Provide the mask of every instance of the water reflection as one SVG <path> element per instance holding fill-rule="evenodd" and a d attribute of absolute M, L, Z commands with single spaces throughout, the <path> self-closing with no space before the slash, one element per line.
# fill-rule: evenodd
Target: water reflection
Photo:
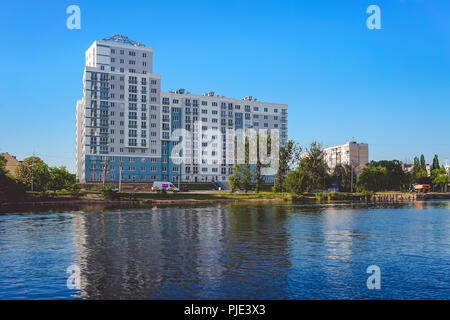
<path fill-rule="evenodd" d="M 229 292 L 231 298 L 235 294 L 249 297 L 257 292 L 239 293 L 238 287 L 234 293 L 233 286 L 250 280 L 245 273 L 260 270 L 262 276 L 268 281 L 258 289 L 264 295 L 264 287 L 273 285 L 271 278 L 274 269 L 280 274 L 290 265 L 286 253 L 287 235 L 283 227 L 285 220 L 281 208 L 277 208 L 274 213 L 271 207 L 237 206 L 230 205 L 207 208 L 165 208 L 151 211 L 147 210 L 106 212 L 72 213 L 74 231 L 75 259 L 82 271 L 80 298 L 165 298 L 172 297 L 206 298 L 223 296 L 223 292 Z"/>
<path fill-rule="evenodd" d="M 229 204 L 210 207 L 159 207 L 135 209 L 115 209 L 93 208 L 75 211 L 0 216 L 0 298 L 58 298 L 109 299 L 327 299 L 378 298 L 447 298 L 450 294 L 450 219 L 448 202 L 425 202 L 419 211 L 415 203 L 364 205 L 359 204 L 295 205 L 242 205 Z M 366 268 L 372 264 L 380 265 L 383 276 L 383 291 L 368 291 L 365 284 L 367 279 Z M 81 289 L 77 291 L 69 290 L 64 286 L 67 278 L 65 271 L 70 264 L 78 264 L 81 270 Z"/>

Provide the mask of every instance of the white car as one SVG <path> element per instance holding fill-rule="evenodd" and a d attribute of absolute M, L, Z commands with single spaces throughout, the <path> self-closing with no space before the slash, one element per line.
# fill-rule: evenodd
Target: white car
<path fill-rule="evenodd" d="M 162 191 L 164 188 L 166 191 L 175 192 L 179 192 L 179 189 L 172 184 L 171 182 L 167 182 L 155 181 L 152 186 L 151 190 L 157 192 Z"/>

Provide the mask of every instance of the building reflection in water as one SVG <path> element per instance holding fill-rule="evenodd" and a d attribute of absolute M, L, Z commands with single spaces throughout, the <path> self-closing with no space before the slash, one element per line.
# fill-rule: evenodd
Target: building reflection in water
<path fill-rule="evenodd" d="M 141 299 L 224 298 L 248 298 L 255 297 L 280 298 L 281 292 L 272 289 L 279 286 L 275 282 L 286 281 L 289 259 L 286 254 L 288 238 L 284 229 L 285 217 L 275 211 L 269 206 L 227 206 L 139 209 L 72 213 L 75 250 L 75 263 L 79 265 L 81 270 L 81 284 L 79 297 L 93 299 L 133 298 Z"/>
<path fill-rule="evenodd" d="M 365 243 L 369 236 L 368 231 L 360 228 L 360 217 L 354 214 L 354 210 L 347 206 L 321 205 L 312 205 L 308 206 L 293 206 L 289 207 L 291 217 L 288 231 L 291 237 L 290 242 L 290 256 L 292 268 L 290 274 L 290 291 L 295 292 L 298 299 L 312 299 L 311 293 L 320 293 L 324 296 L 331 296 L 345 298 L 347 297 L 340 294 L 348 294 L 350 287 L 355 284 L 365 273 L 364 269 L 355 268 L 355 262 L 359 263 L 355 257 L 366 249 L 361 243 Z"/>

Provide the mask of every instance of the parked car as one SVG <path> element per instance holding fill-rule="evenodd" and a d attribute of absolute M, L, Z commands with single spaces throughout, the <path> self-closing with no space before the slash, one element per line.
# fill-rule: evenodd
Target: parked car
<path fill-rule="evenodd" d="M 155 181 L 152 186 L 151 190 L 155 192 L 160 192 L 164 189 L 167 191 L 173 192 L 177 192 L 181 191 L 170 182 Z"/>
<path fill-rule="evenodd" d="M 411 190 L 411 192 L 421 192 L 426 193 L 431 190 L 431 186 L 427 184 L 415 184 Z"/>

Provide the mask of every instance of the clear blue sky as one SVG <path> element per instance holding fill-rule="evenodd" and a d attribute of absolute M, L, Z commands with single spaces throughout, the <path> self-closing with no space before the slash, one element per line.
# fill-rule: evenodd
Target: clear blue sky
<path fill-rule="evenodd" d="M 21 159 L 32 154 L 33 150 L 50 165 L 65 165 L 73 172 L 75 165 L 75 101 L 81 97 L 84 52 L 94 40 L 121 33 L 154 49 L 154 72 L 162 75 L 162 90 L 185 88 L 195 93 L 210 91 L 236 98 L 251 95 L 265 101 L 289 104 L 289 137 L 306 146 L 315 139 L 329 147 L 352 139 L 369 144 L 370 160 L 388 159 L 411 160 L 422 152 L 430 163 L 435 152 L 443 163 L 450 155 L 450 1 L 379 0 L 291 1 L 15 1 L 3 2 L 0 12 L 1 60 L 0 101 L 0 152 L 9 152 Z M 75 3 L 81 7 L 81 30 L 66 29 L 66 7 Z M 371 3 L 381 7 L 381 30 L 369 30 L 366 26 L 366 9 Z"/>

